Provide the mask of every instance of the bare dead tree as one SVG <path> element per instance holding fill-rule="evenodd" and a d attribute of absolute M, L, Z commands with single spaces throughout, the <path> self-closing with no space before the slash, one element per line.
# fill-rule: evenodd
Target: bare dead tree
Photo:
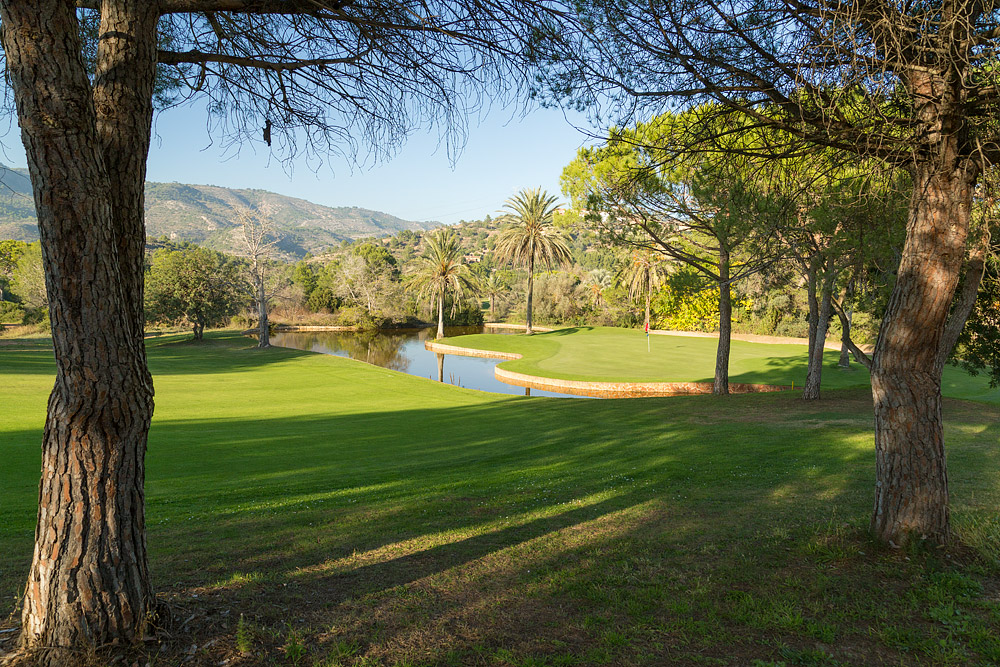
<path fill-rule="evenodd" d="M 955 0 L 920 3 L 841 2 L 834 0 L 681 0 L 658 3 L 591 0 L 579 4 L 577 29 L 552 31 L 546 81 L 551 91 L 579 103 L 612 101 L 600 110 L 619 120 L 707 98 L 750 119 L 759 127 L 782 129 L 785 142 L 739 148 L 769 158 L 801 154 L 827 147 L 872 158 L 909 173 L 912 185 L 906 236 L 895 284 L 871 361 L 873 399 L 875 404 L 876 488 L 871 530 L 882 543 L 901 545 L 917 538 L 944 545 L 950 537 L 948 486 L 941 411 L 941 373 L 954 339 L 945 333 L 961 326 L 969 311 L 950 307 L 966 261 L 973 193 L 981 174 L 1000 159 L 1000 70 L 997 66 L 1000 10 L 996 3 Z M 975 278 L 977 262 L 969 261 L 966 284 Z M 711 133 L 710 123 L 692 132 Z"/>
<path fill-rule="evenodd" d="M 144 513 L 144 454 L 154 402 L 143 342 L 143 190 L 154 102 L 170 91 L 207 100 L 216 132 L 234 147 L 247 140 L 264 141 L 280 158 L 302 153 L 314 159 L 367 152 L 387 156 L 416 126 L 440 127 L 448 148 L 460 147 L 468 112 L 511 99 L 523 88 L 527 50 L 537 24 L 549 20 L 546 8 L 530 0 L 81 0 L 76 4 L 62 0 L 1 0 L 0 11 L 5 64 L 28 161 L 44 254 L 57 372 L 46 423 L 35 550 L 26 588 L 20 646 L 43 663 L 58 664 L 67 656 L 99 646 L 123 646 L 142 639 L 156 606 L 149 576 Z"/>
<path fill-rule="evenodd" d="M 266 204 L 256 208 L 240 207 L 235 208 L 236 218 L 240 228 L 242 247 L 249 261 L 249 279 L 258 319 L 258 348 L 269 348 L 269 305 L 276 292 L 270 284 L 271 262 L 277 242 L 274 236 L 274 228 L 269 207 Z"/>

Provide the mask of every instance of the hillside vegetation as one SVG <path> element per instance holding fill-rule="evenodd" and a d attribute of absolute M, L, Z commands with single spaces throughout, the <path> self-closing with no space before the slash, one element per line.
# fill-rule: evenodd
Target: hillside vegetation
<path fill-rule="evenodd" d="M 329 207 L 264 190 L 227 188 L 218 186 L 146 182 L 146 221 L 147 237 L 165 236 L 175 241 L 185 241 L 224 251 L 238 251 L 239 246 L 233 208 L 268 205 L 281 240 L 280 249 L 287 255 L 300 257 L 310 252 L 315 253 L 346 240 L 385 235 L 404 230 L 425 230 L 437 227 L 438 223 L 409 221 L 381 212 L 355 207 Z M 0 168 L 0 239 L 38 240 L 31 186 L 24 169 Z"/>

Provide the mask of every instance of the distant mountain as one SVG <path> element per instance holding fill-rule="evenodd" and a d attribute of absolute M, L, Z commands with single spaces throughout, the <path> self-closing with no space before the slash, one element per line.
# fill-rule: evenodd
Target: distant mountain
<path fill-rule="evenodd" d="M 437 228 L 440 223 L 407 221 L 385 213 L 354 207 L 327 207 L 304 200 L 258 189 L 234 189 L 215 186 L 146 182 L 146 231 L 148 237 L 169 236 L 172 240 L 193 242 L 220 250 L 239 251 L 238 236 L 233 209 L 238 206 L 270 206 L 274 223 L 280 237 L 279 248 L 289 255 L 300 256 L 308 252 L 319 252 L 346 239 L 388 235 L 405 229 L 416 231 Z M 30 183 L 25 170 L 0 167 L 0 239 L 38 240 L 38 232 Z"/>

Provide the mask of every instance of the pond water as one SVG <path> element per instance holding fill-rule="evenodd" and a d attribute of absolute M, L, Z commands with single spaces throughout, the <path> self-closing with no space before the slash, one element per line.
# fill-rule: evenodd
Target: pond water
<path fill-rule="evenodd" d="M 425 341 L 434 339 L 436 327 L 418 329 L 404 329 L 367 332 L 333 331 L 277 332 L 271 336 L 271 343 L 278 346 L 350 358 L 406 373 L 448 383 L 462 387 L 503 394 L 584 398 L 579 396 L 510 385 L 496 380 L 493 369 L 500 360 L 464 356 L 436 354 L 424 348 Z M 479 333 L 514 333 L 518 332 L 478 327 L 445 327 L 446 337 Z"/>

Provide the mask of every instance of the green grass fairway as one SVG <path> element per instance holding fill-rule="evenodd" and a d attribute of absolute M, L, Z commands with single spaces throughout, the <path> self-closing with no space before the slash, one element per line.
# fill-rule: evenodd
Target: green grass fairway
<path fill-rule="evenodd" d="M 598 381 L 671 382 L 713 381 L 717 340 L 713 338 L 651 335 L 648 353 L 646 335 L 638 330 L 603 327 L 574 327 L 532 335 L 477 334 L 448 338 L 445 343 L 457 346 L 523 354 L 523 359 L 502 362 L 504 369 L 539 376 L 570 380 Z M 807 351 L 803 345 L 753 343 L 733 340 L 731 345 L 730 382 L 803 386 L 807 368 Z M 942 389 L 947 396 L 1000 403 L 1000 388 L 991 390 L 984 376 L 974 378 L 956 367 L 947 366 Z M 822 386 L 828 389 L 868 386 L 870 382 L 867 370 L 853 361 L 849 369 L 838 368 L 839 351 L 826 350 Z"/>
<path fill-rule="evenodd" d="M 865 537 L 874 475 L 870 397 L 867 388 L 828 391 L 823 401 L 806 403 L 791 393 L 608 400 L 509 397 L 462 389 L 344 359 L 283 349 L 254 350 L 250 341 L 231 334 L 214 334 L 200 345 L 172 336 L 148 343 L 157 403 L 147 459 L 148 538 L 155 586 L 172 611 L 169 632 L 137 664 L 325 667 L 689 665 L 987 665 L 1000 663 L 1000 406 L 946 399 L 945 412 L 957 545 L 946 550 L 916 547 L 906 552 L 880 550 Z M 0 342 L 0 628 L 15 627 L 17 598 L 31 555 L 43 419 L 54 368 L 50 349 L 38 342 Z M 512 345 L 558 345 L 559 335 L 501 339 Z M 0 653 L 11 646 L 14 633 L 0 634 Z M 654 346 L 683 342 L 657 337 Z"/>

